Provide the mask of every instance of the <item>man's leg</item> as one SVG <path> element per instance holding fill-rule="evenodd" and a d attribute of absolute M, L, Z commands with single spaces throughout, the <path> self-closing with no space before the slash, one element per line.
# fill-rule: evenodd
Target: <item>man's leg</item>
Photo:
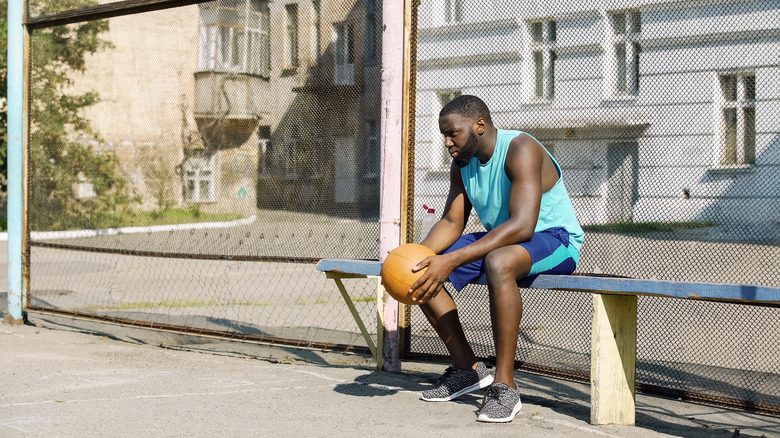
<path fill-rule="evenodd" d="M 453 364 L 457 367 L 463 369 L 474 369 L 478 361 L 473 351 L 467 341 L 461 324 L 458 317 L 457 308 L 452 298 L 443 290 L 433 299 L 427 303 L 420 305 L 421 309 L 439 336 L 443 341 L 447 349 L 451 356 Z"/>
<path fill-rule="evenodd" d="M 494 250 L 485 257 L 485 270 L 489 291 L 491 320 L 496 353 L 496 369 L 494 382 L 506 384 L 512 388 L 516 388 L 514 381 L 514 364 L 517 348 L 518 332 L 523 310 L 522 299 L 517 286 L 516 279 L 526 277 L 531 270 L 532 262 L 530 254 L 526 249 L 518 245 L 511 245 Z"/>
<path fill-rule="evenodd" d="M 488 386 L 493 382 L 493 378 L 483 363 L 478 361 L 467 341 L 458 317 L 456 306 L 451 297 L 445 292 L 440 292 L 434 299 L 421 306 L 427 318 L 445 344 L 451 356 L 453 365 L 448 368 L 433 387 L 422 392 L 421 399 L 432 402 L 437 402 L 453 400 L 467 393 L 479 390 Z"/>

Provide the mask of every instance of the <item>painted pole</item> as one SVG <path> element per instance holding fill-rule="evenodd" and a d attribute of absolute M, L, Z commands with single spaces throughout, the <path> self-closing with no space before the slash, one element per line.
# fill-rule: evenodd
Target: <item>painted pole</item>
<path fill-rule="evenodd" d="M 23 139 L 24 53 L 24 37 L 25 31 L 22 23 L 23 11 L 23 0 L 8 0 L 7 75 L 7 163 L 8 185 L 7 191 L 8 261 L 8 312 L 3 319 L 6 324 L 23 324 L 24 318 L 23 266 L 22 261 L 24 223 L 23 212 L 23 174 L 24 148 Z"/>
<path fill-rule="evenodd" d="M 383 0 L 383 14 L 381 105 L 382 105 L 381 134 L 380 209 L 380 226 L 379 259 L 384 260 L 388 251 L 395 248 L 401 244 L 402 219 L 404 148 L 403 142 L 404 124 L 404 80 L 405 28 L 406 2 L 397 0 Z M 399 303 L 385 293 L 382 309 L 382 317 L 384 330 L 383 345 L 383 370 L 391 372 L 401 372 L 400 354 Z"/>

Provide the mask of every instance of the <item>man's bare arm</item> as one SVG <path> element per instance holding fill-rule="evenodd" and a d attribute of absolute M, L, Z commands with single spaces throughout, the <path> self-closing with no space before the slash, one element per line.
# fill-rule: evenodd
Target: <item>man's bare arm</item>
<path fill-rule="evenodd" d="M 485 257 L 490 251 L 505 246 L 528 240 L 532 237 L 538 218 L 542 192 L 542 165 L 545 151 L 534 139 L 526 135 L 520 135 L 510 142 L 505 165 L 506 172 L 511 182 L 509 205 L 509 220 L 493 229 L 477 241 L 455 251 L 444 255 L 428 257 L 416 267 L 420 269 L 427 267 L 427 271 L 411 288 L 419 290 L 415 297 L 421 302 L 425 302 L 435 297 L 450 274 L 456 268 Z M 464 188 L 463 197 L 467 199 Z"/>
<path fill-rule="evenodd" d="M 450 169 L 450 187 L 442 218 L 434 224 L 429 233 L 424 239 L 421 244 L 431 249 L 438 254 L 450 247 L 462 234 L 464 230 L 472 208 L 471 204 L 467 197 L 458 166 L 453 162 Z"/>
<path fill-rule="evenodd" d="M 509 220 L 497 226 L 477 241 L 451 253 L 451 263 L 457 267 L 485 257 L 490 251 L 505 246 L 528 240 L 532 237 L 538 219 L 542 192 L 542 166 L 544 155 L 544 151 L 534 139 L 526 135 L 520 135 L 511 141 L 507 155 L 505 167 L 508 176 L 511 182 L 509 205 Z"/>

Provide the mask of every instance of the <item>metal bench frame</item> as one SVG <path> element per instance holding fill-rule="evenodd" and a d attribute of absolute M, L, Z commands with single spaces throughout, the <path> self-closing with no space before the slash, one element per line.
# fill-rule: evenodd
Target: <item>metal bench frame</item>
<path fill-rule="evenodd" d="M 591 425 L 610 424 L 634 425 L 635 421 L 635 378 L 637 334 L 637 297 L 642 295 L 761 305 L 780 305 L 780 287 L 755 285 L 695 282 L 683 282 L 588 275 L 540 275 L 519 280 L 518 287 L 593 293 L 593 312 L 591 346 Z M 378 261 L 339 259 L 327 259 L 319 262 L 316 268 L 335 281 L 377 362 L 378 369 L 382 369 L 383 307 L 384 290 L 379 279 L 382 264 Z M 374 343 L 353 304 L 342 281 L 345 278 L 377 278 L 377 312 L 378 318 L 377 343 Z M 479 277 L 473 284 L 486 284 L 485 277 Z"/>

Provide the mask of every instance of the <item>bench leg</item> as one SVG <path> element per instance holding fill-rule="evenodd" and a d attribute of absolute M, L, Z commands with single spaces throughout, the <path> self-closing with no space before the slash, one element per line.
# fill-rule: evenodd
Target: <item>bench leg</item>
<path fill-rule="evenodd" d="M 381 350 L 379 350 L 379 354 L 371 336 L 365 326 L 359 313 L 355 307 L 340 277 L 335 276 L 331 276 L 340 292 L 348 308 L 359 328 L 365 340 L 370 351 L 379 365 L 379 369 L 381 369 Z"/>
<path fill-rule="evenodd" d="M 635 425 L 635 374 L 637 318 L 637 296 L 627 296 L 593 294 L 592 348 L 591 359 L 591 424 L 598 425 L 610 424 Z"/>
<path fill-rule="evenodd" d="M 381 371 L 384 365 L 383 346 L 384 330 L 383 311 L 384 313 L 383 302 L 385 290 L 381 282 L 381 278 L 376 276 L 377 282 L 376 296 L 377 328 L 376 351 L 374 356 L 377 364 L 377 370 Z"/>

